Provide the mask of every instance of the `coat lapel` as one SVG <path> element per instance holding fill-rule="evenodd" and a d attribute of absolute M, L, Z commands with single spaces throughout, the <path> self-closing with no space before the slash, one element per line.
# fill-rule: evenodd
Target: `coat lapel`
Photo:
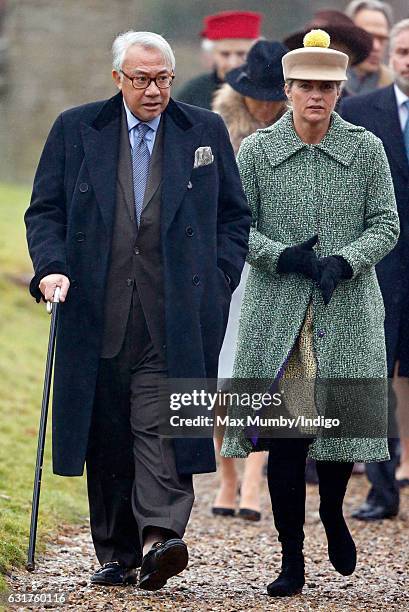
<path fill-rule="evenodd" d="M 164 135 L 162 175 L 163 179 L 162 194 L 162 227 L 163 235 L 167 231 L 173 219 L 186 191 L 194 164 L 194 154 L 199 145 L 204 126 L 200 123 L 193 125 L 183 111 L 174 101 L 171 99 L 164 114 Z"/>
<path fill-rule="evenodd" d="M 135 209 L 134 194 L 132 170 L 132 157 L 129 139 L 128 127 L 125 109 L 123 106 L 121 116 L 121 128 L 119 148 L 118 163 L 117 178 L 119 187 L 121 188 L 122 196 L 128 208 L 131 220 L 136 224 L 135 215 Z"/>
<path fill-rule="evenodd" d="M 379 95 L 374 106 L 377 114 L 377 134 L 381 139 L 390 157 L 393 158 L 407 178 L 409 170 L 404 140 L 399 118 L 397 103 L 393 85 L 379 92 Z"/>
<path fill-rule="evenodd" d="M 118 161 L 122 103 L 122 94 L 118 94 L 106 102 L 94 121 L 91 125 L 83 123 L 81 129 L 85 157 L 91 181 L 104 223 L 110 236 L 113 227 L 116 196 L 117 165 Z"/>

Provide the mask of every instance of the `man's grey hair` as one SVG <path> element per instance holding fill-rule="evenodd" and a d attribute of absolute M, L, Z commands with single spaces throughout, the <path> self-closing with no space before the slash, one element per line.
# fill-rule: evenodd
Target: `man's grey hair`
<path fill-rule="evenodd" d="M 345 14 L 353 20 L 357 13 L 364 9 L 368 10 L 372 10 L 382 12 L 386 18 L 391 27 L 393 23 L 393 10 L 390 4 L 386 2 L 379 0 L 352 0 L 347 6 L 345 10 Z"/>
<path fill-rule="evenodd" d="M 395 42 L 396 38 L 401 32 L 409 30 L 409 18 L 406 18 L 396 23 L 392 29 L 390 33 L 390 51 L 394 51 L 393 50 L 395 46 Z"/>
<path fill-rule="evenodd" d="M 160 51 L 166 64 L 171 67 L 172 71 L 175 69 L 175 56 L 169 44 L 161 35 L 150 32 L 145 32 L 127 31 L 127 32 L 119 34 L 115 39 L 112 46 L 113 62 L 113 69 L 119 72 L 122 68 L 124 58 L 127 51 L 131 46 L 138 45 L 146 49 L 154 49 Z"/>

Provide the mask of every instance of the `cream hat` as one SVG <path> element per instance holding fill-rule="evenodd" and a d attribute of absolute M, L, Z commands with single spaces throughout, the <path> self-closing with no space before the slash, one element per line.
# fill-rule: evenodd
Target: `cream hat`
<path fill-rule="evenodd" d="M 283 71 L 285 80 L 292 79 L 330 81 L 343 81 L 347 80 L 346 71 L 348 63 L 348 55 L 342 52 L 333 49 L 329 49 L 330 39 L 329 35 L 323 30 L 312 30 L 306 34 L 303 41 L 304 47 L 288 52 L 282 59 Z"/>

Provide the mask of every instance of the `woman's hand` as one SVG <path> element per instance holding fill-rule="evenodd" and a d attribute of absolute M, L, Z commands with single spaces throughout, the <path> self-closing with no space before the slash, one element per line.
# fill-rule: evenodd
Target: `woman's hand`
<path fill-rule="evenodd" d="M 299 273 L 318 282 L 320 277 L 318 265 L 318 259 L 313 248 L 319 238 L 317 234 L 304 242 L 294 246 L 286 248 L 281 254 L 278 260 L 277 267 L 278 274 L 291 273 Z"/>
<path fill-rule="evenodd" d="M 319 283 L 325 305 L 328 305 L 330 301 L 334 291 L 342 279 L 352 278 L 353 272 L 349 263 L 341 256 L 329 256 L 318 259 L 318 265 L 320 278 Z"/>

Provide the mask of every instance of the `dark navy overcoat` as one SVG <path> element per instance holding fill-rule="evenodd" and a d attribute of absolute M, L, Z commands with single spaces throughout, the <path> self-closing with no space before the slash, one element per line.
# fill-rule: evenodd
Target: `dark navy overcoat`
<path fill-rule="evenodd" d="M 35 274 L 30 286 L 31 293 L 38 301 L 42 298 L 37 285 L 41 278 L 50 273 L 64 273 L 71 279 L 71 286 L 59 316 L 53 393 L 53 467 L 56 474 L 74 476 L 83 474 L 101 347 L 105 286 L 109 261 L 116 200 L 116 184 L 122 98 L 121 92 L 109 100 L 88 104 L 63 112 L 54 123 L 45 145 L 35 177 L 31 202 L 25 216 L 28 243 Z M 164 280 L 168 370 L 170 378 L 217 378 L 218 357 L 226 327 L 231 292 L 238 284 L 248 248 L 248 237 L 251 214 L 243 191 L 230 141 L 222 119 L 212 112 L 170 100 L 164 114 L 164 143 L 162 176 L 161 231 Z M 174 439 L 178 472 L 183 473 L 207 472 L 216 469 L 212 439 Z M 204 146 L 212 148 L 214 163 L 194 169 L 195 150 Z M 232 280 L 229 288 L 224 272 Z"/>
<path fill-rule="evenodd" d="M 382 140 L 391 170 L 400 222 L 400 236 L 397 245 L 386 257 L 377 264 L 376 270 L 385 305 L 385 334 L 388 364 L 388 375 L 392 377 L 396 359 L 400 361 L 399 375 L 409 377 L 409 205 L 409 164 L 398 113 L 397 102 L 393 84 L 365 95 L 346 97 L 342 102 L 340 112 L 343 118 L 356 125 L 360 125 L 371 131 Z"/>

